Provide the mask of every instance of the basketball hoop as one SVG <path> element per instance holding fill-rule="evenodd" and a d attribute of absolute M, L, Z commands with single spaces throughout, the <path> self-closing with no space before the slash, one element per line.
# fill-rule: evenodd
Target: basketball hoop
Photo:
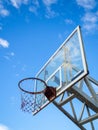
<path fill-rule="evenodd" d="M 46 97 L 47 99 L 47 100 L 52 101 L 56 96 L 56 88 L 52 87 L 53 86 L 48 86 L 45 81 L 39 78 L 31 77 L 30 78 L 26 78 L 21 80 L 22 81 L 19 81 L 18 85 L 21 91 L 21 109 L 25 112 L 35 112 L 36 110 L 40 110 L 42 105 L 46 102 Z"/>

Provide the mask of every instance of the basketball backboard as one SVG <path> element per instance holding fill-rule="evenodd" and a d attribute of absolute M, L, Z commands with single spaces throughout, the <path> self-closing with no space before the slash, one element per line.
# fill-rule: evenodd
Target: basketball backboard
<path fill-rule="evenodd" d="M 88 71 L 86 61 L 83 44 L 80 27 L 78 26 L 69 36 L 57 50 L 50 58 L 47 62 L 37 74 L 36 77 L 37 77 L 45 81 L 49 86 L 53 86 L 56 87 L 56 96 L 58 96 L 70 88 L 76 83 L 80 80 L 85 76 L 87 75 Z M 37 110 L 36 110 L 32 113 L 35 114 L 37 113 L 51 102 L 43 95 L 44 96 L 39 98 L 43 98 L 42 106 Z M 36 83 L 36 89 L 40 89 L 37 87 L 39 87 Z"/>

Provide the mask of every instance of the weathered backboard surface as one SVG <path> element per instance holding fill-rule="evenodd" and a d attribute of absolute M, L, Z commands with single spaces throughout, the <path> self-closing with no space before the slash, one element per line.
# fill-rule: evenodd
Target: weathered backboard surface
<path fill-rule="evenodd" d="M 46 81 L 49 86 L 52 86 L 57 87 L 57 93 L 56 95 L 58 96 L 71 87 L 85 76 L 86 76 L 88 72 L 85 56 L 83 44 L 81 34 L 80 27 L 78 26 L 70 35 L 63 43 L 58 49 L 47 62 L 38 73 L 36 76 L 37 77 L 42 79 Z M 48 99 L 44 97 L 42 103 L 42 107 L 35 111 L 33 114 L 35 114 L 42 109 L 48 104 L 51 103 L 47 100 Z M 38 86 L 36 86 L 38 90 L 39 89 Z M 41 96 L 40 98 L 42 98 Z"/>

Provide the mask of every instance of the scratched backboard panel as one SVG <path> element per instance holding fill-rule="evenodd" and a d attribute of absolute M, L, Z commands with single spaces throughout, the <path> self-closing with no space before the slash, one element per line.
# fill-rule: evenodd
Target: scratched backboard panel
<path fill-rule="evenodd" d="M 49 86 L 52 86 L 57 87 L 57 96 L 61 94 L 65 91 L 71 87 L 86 75 L 87 75 L 88 71 L 86 62 L 84 50 L 81 34 L 80 27 L 78 26 L 70 35 L 63 43 L 53 55 L 42 68 L 38 73 L 36 76 L 37 77 L 42 79 L 46 81 Z M 36 112 L 40 111 L 40 109 L 44 108 L 50 102 L 46 99 L 48 98 L 44 98 L 42 105 L 42 107 Z M 39 88 L 36 85 L 37 89 Z"/>

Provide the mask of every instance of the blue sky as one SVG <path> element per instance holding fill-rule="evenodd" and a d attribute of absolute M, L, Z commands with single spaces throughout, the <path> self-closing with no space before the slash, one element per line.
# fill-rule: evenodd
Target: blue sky
<path fill-rule="evenodd" d="M 59 111 L 58 111 L 56 107 L 51 104 L 37 115 L 33 117 L 31 114 L 23 113 L 20 109 L 20 93 L 17 85 L 19 80 L 25 77 L 29 77 L 34 76 L 56 50 L 73 30 L 79 25 L 81 26 L 84 44 L 88 66 L 90 73 L 92 77 L 98 80 L 98 70 L 97 72 L 98 64 L 98 54 L 97 56 L 98 50 L 98 0 L 70 0 L 72 1 L 66 0 L 0 0 L 0 91 L 0 130 L 45 130 L 43 129 L 52 130 L 66 130 L 64 129 L 71 130 L 73 129 L 78 130 L 80 129 L 75 125 L 66 117 Z M 98 126 L 95 128 L 98 129 Z"/>

